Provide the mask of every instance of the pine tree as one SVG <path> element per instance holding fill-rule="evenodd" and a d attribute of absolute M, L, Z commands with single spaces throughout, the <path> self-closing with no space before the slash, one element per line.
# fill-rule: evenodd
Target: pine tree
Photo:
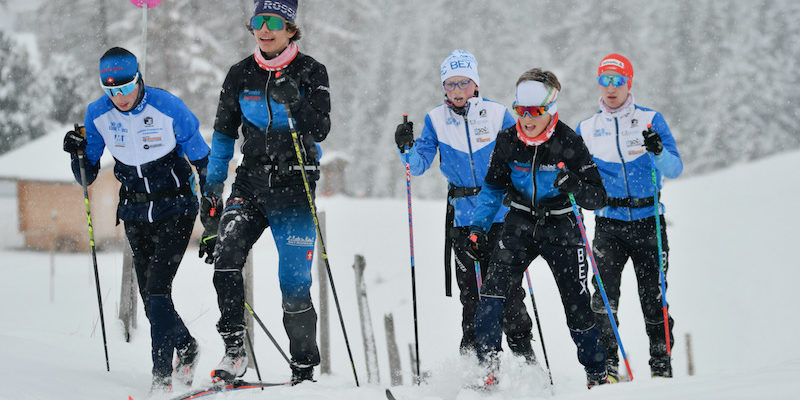
<path fill-rule="evenodd" d="M 55 90 L 49 85 L 45 85 L 30 61 L 27 52 L 13 40 L 0 30 L 0 111 L 0 154 L 10 150 L 25 142 L 43 135 L 45 131 L 46 112 L 51 103 L 49 90 Z"/>

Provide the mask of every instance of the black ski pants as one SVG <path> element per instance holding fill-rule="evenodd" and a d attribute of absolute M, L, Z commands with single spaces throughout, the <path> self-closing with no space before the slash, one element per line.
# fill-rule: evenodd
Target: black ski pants
<path fill-rule="evenodd" d="M 171 377 L 173 350 L 186 347 L 193 339 L 174 307 L 171 296 L 172 283 L 189 242 L 196 214 L 190 215 L 174 215 L 156 222 L 125 222 L 124 226 L 126 235 L 131 247 L 133 264 L 135 269 L 140 293 L 146 314 L 151 326 L 151 337 L 153 368 L 152 372 L 155 377 Z"/>
<path fill-rule="evenodd" d="M 621 276 L 626 262 L 631 258 L 637 280 L 639 297 L 650 345 L 650 364 L 668 362 L 664 321 L 655 219 L 649 218 L 632 221 L 624 221 L 597 216 L 593 249 L 598 268 L 615 319 L 618 325 L 620 321 L 617 315 L 620 294 Z M 617 343 L 596 279 L 592 278 L 595 290 L 592 299 L 592 308 L 602 332 L 601 342 L 606 350 L 610 363 L 618 364 L 619 360 Z M 668 247 L 665 218 L 661 215 L 660 220 L 663 260 L 663 265 L 665 280 L 668 267 Z M 672 333 L 674 321 L 669 315 L 670 344 L 674 344 Z"/>
<path fill-rule="evenodd" d="M 479 359 L 483 362 L 492 362 L 493 356 L 500 348 L 500 330 L 499 321 L 511 289 L 520 286 L 524 272 L 536 257 L 541 256 L 546 260 L 555 279 L 563 305 L 570 334 L 577 347 L 578 360 L 590 374 L 605 371 L 605 354 L 599 342 L 600 332 L 596 326 L 590 304 L 590 293 L 588 287 L 588 261 L 585 248 L 574 215 L 536 218 L 520 211 L 512 210 L 507 215 L 498 244 L 493 253 L 481 292 L 481 300 L 476 315 L 476 329 Z"/>
<path fill-rule="evenodd" d="M 468 254 L 465 246 L 469 232 L 469 227 L 455 227 L 452 232 L 454 253 L 456 257 L 456 278 L 460 291 L 460 299 L 462 306 L 462 337 L 460 345 L 461 354 L 474 354 L 477 345 L 475 331 L 475 315 L 479 302 L 475 262 Z M 501 323 L 509 348 L 516 354 L 530 360 L 534 359 L 531 341 L 532 321 L 524 305 L 525 291 L 520 284 L 510 288 Z M 495 223 L 491 227 L 487 235 L 490 250 L 496 246 L 503 224 Z M 482 278 L 486 276 L 489 268 L 491 253 L 487 251 L 479 263 Z"/>

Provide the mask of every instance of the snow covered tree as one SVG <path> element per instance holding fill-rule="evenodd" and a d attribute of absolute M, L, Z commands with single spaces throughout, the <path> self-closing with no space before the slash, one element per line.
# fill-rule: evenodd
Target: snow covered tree
<path fill-rule="evenodd" d="M 47 115 L 47 109 L 51 103 L 50 91 L 55 89 L 50 85 L 43 82 L 41 77 L 30 62 L 27 52 L 4 32 L 0 30 L 0 111 L 0 154 L 8 151 L 25 142 L 43 135 L 45 131 L 45 123 Z"/>

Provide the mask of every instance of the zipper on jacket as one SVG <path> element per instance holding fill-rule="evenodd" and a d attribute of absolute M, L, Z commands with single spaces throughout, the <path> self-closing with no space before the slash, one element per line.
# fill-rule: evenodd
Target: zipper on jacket
<path fill-rule="evenodd" d="M 618 153 L 620 157 L 620 160 L 623 171 L 623 179 L 625 183 L 626 197 L 630 198 L 630 192 L 628 184 L 626 167 L 620 144 L 619 131 L 619 122 L 617 117 L 614 117 L 616 134 L 616 142 Z M 629 220 L 632 220 L 632 215 L 629 207 L 627 210 Z"/>
<path fill-rule="evenodd" d="M 137 158 L 138 158 L 139 164 L 136 165 L 136 169 L 138 178 L 142 179 L 144 188 L 146 193 L 151 193 L 148 178 L 143 176 L 141 166 L 141 161 L 144 157 L 141 157 L 141 151 L 138 145 L 135 146 Z M 153 222 L 152 212 L 153 208 L 153 201 L 149 201 L 148 204 L 147 218 L 148 222 Z M 125 116 L 127 124 L 126 125 L 131 135 L 134 135 L 133 130 L 130 123 L 131 117 L 130 111 L 126 114 L 122 114 Z M 126 202 L 127 205 L 127 199 Z"/>
<path fill-rule="evenodd" d="M 465 124 L 465 130 L 468 147 L 469 152 L 469 156 L 471 171 L 473 179 L 473 186 L 476 187 L 478 186 L 473 155 L 473 152 L 471 144 L 471 140 L 469 130 L 468 116 L 467 115 L 469 111 L 467 111 L 467 114 L 463 115 L 463 119 Z"/>
<path fill-rule="evenodd" d="M 267 107 L 269 120 L 266 128 L 264 133 L 265 135 L 265 156 L 270 157 L 268 150 L 268 132 L 271 126 L 273 120 L 273 116 L 269 99 L 268 86 L 274 72 L 270 71 L 265 85 L 265 97 L 264 99 Z M 271 172 L 267 174 L 268 180 L 268 187 L 272 187 L 271 179 L 273 174 Z"/>
<path fill-rule="evenodd" d="M 536 195 L 537 189 L 536 185 L 535 168 L 535 162 L 538 151 L 539 146 L 535 146 L 531 164 L 532 189 L 531 204 L 531 210 L 536 210 Z M 534 240 L 539 223 L 538 219 L 534 224 L 534 227 L 532 235 L 532 239 Z M 542 218 L 539 215 L 538 218 Z"/>

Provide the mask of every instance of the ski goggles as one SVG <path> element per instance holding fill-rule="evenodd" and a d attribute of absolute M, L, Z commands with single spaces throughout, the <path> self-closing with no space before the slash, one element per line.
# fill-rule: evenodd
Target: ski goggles
<path fill-rule="evenodd" d="M 611 85 L 615 87 L 620 87 L 626 84 L 628 80 L 628 78 L 624 76 L 620 75 L 601 75 L 597 78 L 600 85 L 604 87 Z"/>
<path fill-rule="evenodd" d="M 268 31 L 278 31 L 283 30 L 285 26 L 285 22 L 281 17 L 269 15 L 256 15 L 251 18 L 250 23 L 250 28 L 254 30 L 260 30 L 266 24 Z"/>
<path fill-rule="evenodd" d="M 139 79 L 139 73 L 137 72 L 134 78 L 131 82 L 118 86 L 108 86 L 101 83 L 101 86 L 103 90 L 109 97 L 113 97 L 120 92 L 123 96 L 129 94 L 133 92 Z"/>
<path fill-rule="evenodd" d="M 461 89 L 462 90 L 466 89 L 472 81 L 471 79 L 465 79 L 465 80 L 454 82 L 449 82 L 443 83 L 443 86 L 446 92 L 451 92 L 457 88 Z"/>
<path fill-rule="evenodd" d="M 550 108 L 552 103 L 546 106 L 525 106 L 519 105 L 515 103 L 512 104 L 512 108 L 517 115 L 521 117 L 528 116 L 534 119 L 545 115 Z"/>

